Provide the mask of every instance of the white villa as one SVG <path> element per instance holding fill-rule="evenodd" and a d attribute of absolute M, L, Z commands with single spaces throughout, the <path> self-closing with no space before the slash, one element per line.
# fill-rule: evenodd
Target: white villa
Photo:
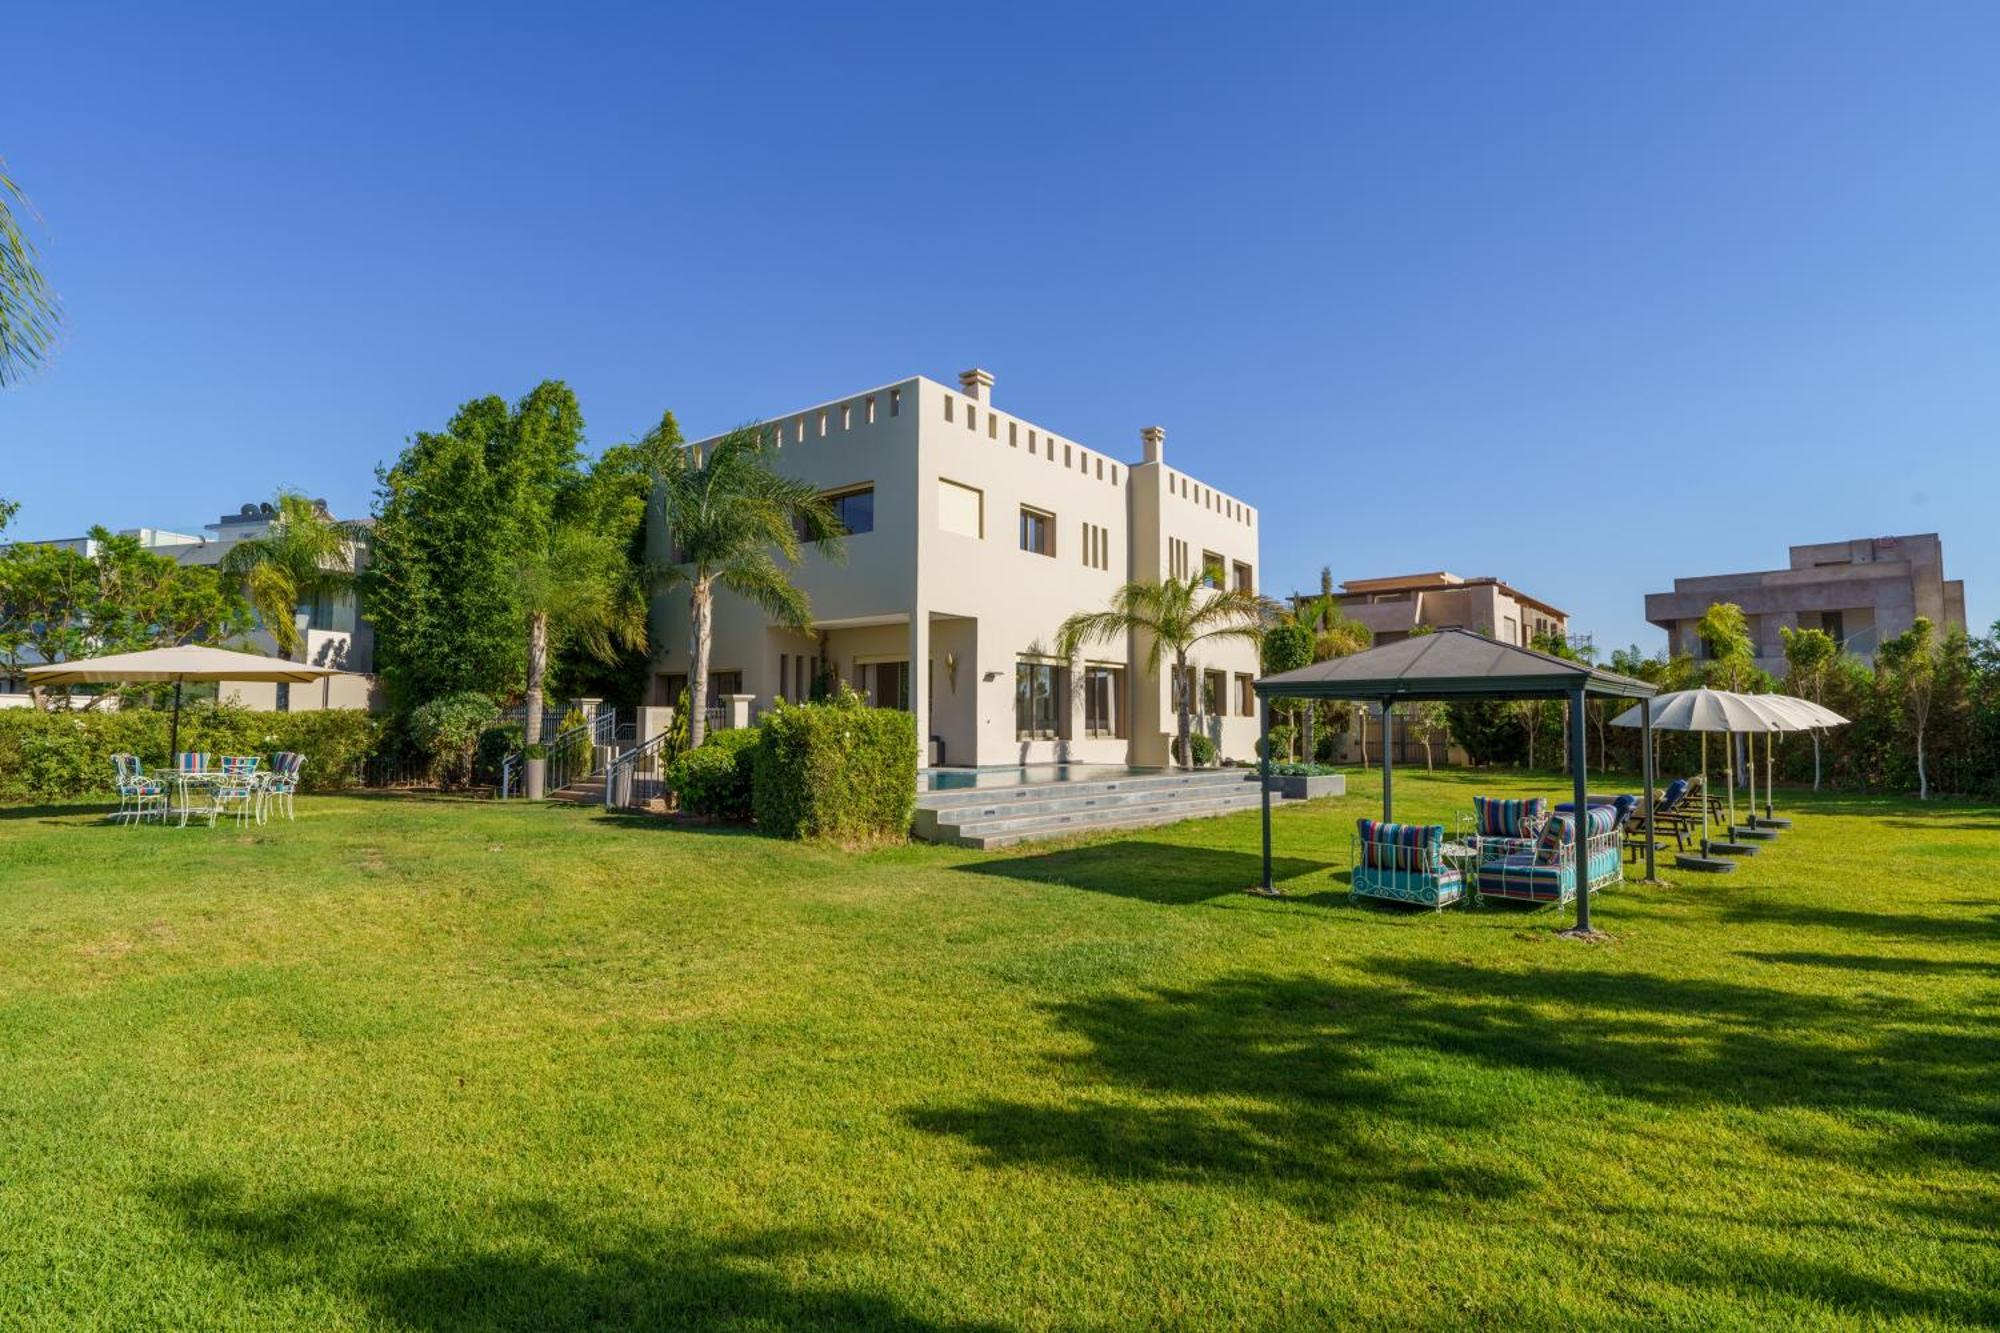
<path fill-rule="evenodd" d="M 912 711 L 932 765 L 989 766 L 1058 762 L 1165 766 L 1176 725 L 1170 672 L 1146 673 L 1144 643 L 1091 645 L 1067 662 L 1052 652 L 1057 626 L 1073 612 L 1104 609 L 1120 584 L 1207 571 L 1217 585 L 1257 588 L 1258 516 L 1254 507 L 1167 466 L 1162 428 L 1144 429 L 1142 461 L 1132 464 L 993 406 L 991 374 L 970 369 L 956 388 L 919 376 L 768 418 L 762 425 L 781 471 L 819 485 L 852 531 L 844 564 L 807 552 L 797 577 L 815 609 L 813 634 L 775 627 L 760 610 L 726 592 L 718 593 L 707 704 L 753 715 L 778 699 L 805 700 L 824 671 L 864 692 L 876 705 Z M 1252 759 L 1258 730 L 1251 684 L 1259 668 L 1255 644 L 1231 639 L 1199 645 L 1191 673 L 1200 730 L 1229 758 Z M 651 612 L 656 659 L 650 701 L 670 706 L 685 686 L 690 656 L 687 592 L 679 588 L 657 598 Z"/>

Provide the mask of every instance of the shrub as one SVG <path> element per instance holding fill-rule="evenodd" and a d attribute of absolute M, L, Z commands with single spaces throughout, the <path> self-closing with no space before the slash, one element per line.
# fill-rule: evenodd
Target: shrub
<path fill-rule="evenodd" d="M 701 747 L 685 752 L 673 763 L 669 777 L 684 811 L 714 819 L 745 821 L 752 816 L 755 754 L 760 741 L 760 727 L 718 731 L 706 739 Z"/>
<path fill-rule="evenodd" d="M 523 748 L 524 727 L 517 723 L 504 723 L 488 727 L 482 732 L 476 745 L 473 771 L 474 781 L 498 784 L 502 766 L 507 756 Z"/>
<path fill-rule="evenodd" d="M 1295 729 L 1290 723 L 1276 724 L 1269 728 L 1268 736 L 1271 756 L 1274 760 L 1291 757 Z M 1259 758 L 1264 758 L 1260 740 Z"/>
<path fill-rule="evenodd" d="M 159 710 L 133 708 L 107 712 L 43 712 L 25 709 L 0 711 L 0 802 L 71 801 L 109 795 L 113 789 L 112 753 L 134 753 L 149 770 L 168 767 L 172 714 Z M 187 708 L 182 714 L 179 742 L 183 750 L 268 756 L 286 750 L 307 756 L 300 783 L 307 791 L 323 791 L 353 784 L 363 761 L 377 751 L 385 731 L 382 720 L 366 712 L 345 710 L 286 713 L 252 712 L 235 705 L 200 704 Z"/>
<path fill-rule="evenodd" d="M 914 807 L 918 750 L 913 715 L 898 710 L 870 708 L 854 691 L 843 688 L 834 699 L 821 703 L 780 705 L 765 717 L 755 759 L 754 806 L 760 831 L 773 835 L 853 846 L 906 839 Z"/>
<path fill-rule="evenodd" d="M 571 706 L 561 719 L 559 734 L 569 737 L 560 749 L 544 756 L 567 763 L 570 772 L 582 772 L 588 760 L 590 749 L 593 743 L 593 736 L 584 730 L 588 721 L 580 707 Z"/>
<path fill-rule="evenodd" d="M 1218 752 L 1215 742 L 1208 736 L 1198 733 L 1190 733 L 1190 744 L 1195 767 L 1209 767 L 1215 764 Z"/>
<path fill-rule="evenodd" d="M 431 762 L 442 787 L 464 786 L 470 781 L 475 750 L 500 711 L 492 699 L 483 694 L 467 691 L 438 698 L 412 711 L 408 725 L 412 741 Z"/>
<path fill-rule="evenodd" d="M 1271 771 L 1274 776 L 1297 777 L 1310 777 L 1334 775 L 1339 773 L 1340 769 L 1331 765 L 1319 763 L 1287 762 L 1273 764 Z"/>

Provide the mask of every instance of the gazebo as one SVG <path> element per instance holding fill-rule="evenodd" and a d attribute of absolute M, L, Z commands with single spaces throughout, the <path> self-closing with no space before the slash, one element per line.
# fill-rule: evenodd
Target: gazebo
<path fill-rule="evenodd" d="M 1587 806 L 1585 701 L 1591 696 L 1640 700 L 1644 733 L 1642 776 L 1646 828 L 1651 829 L 1654 784 L 1650 716 L 1654 685 L 1579 662 L 1493 640 L 1466 629 L 1445 629 L 1259 679 L 1253 685 L 1260 704 L 1263 850 L 1261 890 L 1272 893 L 1269 733 L 1272 700 L 1282 698 L 1355 701 L 1383 706 L 1382 819 L 1393 820 L 1393 705 L 1405 702 L 1486 698 L 1568 700 L 1571 711 L 1570 746 L 1577 827 Z M 1577 896 L 1577 930 L 1589 931 L 1590 894 L 1586 886 Z M 1646 841 L 1646 878 L 1655 877 L 1654 849 L 1650 835 Z"/>

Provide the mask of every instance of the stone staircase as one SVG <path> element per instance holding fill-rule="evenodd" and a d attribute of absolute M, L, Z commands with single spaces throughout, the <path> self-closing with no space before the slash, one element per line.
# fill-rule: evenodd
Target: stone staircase
<path fill-rule="evenodd" d="M 605 798 L 606 775 L 601 771 L 591 777 L 580 779 L 560 789 L 547 794 L 547 799 L 582 805 L 603 806 Z"/>
<path fill-rule="evenodd" d="M 923 840 L 986 850 L 1075 833 L 1143 828 L 1255 808 L 1261 803 L 1255 772 L 1241 769 L 1218 769 L 1125 776 L 1097 781 L 1032 784 L 997 788 L 927 792 L 918 796 L 914 834 Z"/>

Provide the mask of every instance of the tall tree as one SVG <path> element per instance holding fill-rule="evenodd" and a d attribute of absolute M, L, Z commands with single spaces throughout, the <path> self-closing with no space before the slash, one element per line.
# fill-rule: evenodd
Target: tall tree
<path fill-rule="evenodd" d="M 1790 693 L 1817 703 L 1822 701 L 1827 675 L 1841 651 L 1838 644 L 1824 629 L 1781 626 L 1780 631 L 1787 668 L 1786 684 Z M 1821 788 L 1821 752 L 1819 728 L 1810 730 L 1814 760 L 1813 790 Z"/>
<path fill-rule="evenodd" d="M 1940 646 L 1933 631 L 1933 624 L 1927 617 L 1917 616 L 1907 631 L 1879 645 L 1877 660 L 1899 698 L 1904 715 L 1914 734 L 1920 800 L 1928 798 L 1928 774 L 1926 764 L 1925 739 L 1934 699 L 1940 659 Z"/>
<path fill-rule="evenodd" d="M 668 435 L 678 440 L 678 429 L 669 413 L 645 443 L 656 455 L 655 503 L 667 557 L 653 580 L 656 586 L 687 585 L 690 604 L 690 748 L 699 748 L 706 736 L 706 703 L 715 593 L 724 588 L 752 602 L 778 623 L 803 632 L 811 628 L 810 601 L 790 576 L 807 545 L 834 559 L 844 558 L 844 531 L 832 507 L 811 483 L 781 475 L 772 468 L 756 426 L 742 427 L 702 450 L 663 446 Z"/>
<path fill-rule="evenodd" d="M 279 491 L 276 514 L 263 533 L 236 543 L 224 555 L 220 565 L 224 577 L 239 581 L 245 597 L 276 642 L 281 655 L 288 659 L 303 653 L 306 644 L 295 623 L 299 606 L 348 592 L 354 586 L 356 529 L 333 519 L 320 505 L 295 491 Z"/>
<path fill-rule="evenodd" d="M 39 268 L 38 253 L 20 218 L 33 212 L 32 206 L 0 161 L 0 388 L 15 383 L 45 363 L 52 350 L 62 320 L 58 301 Z"/>
<path fill-rule="evenodd" d="M 1372 644 L 1372 632 L 1359 621 L 1346 616 L 1333 592 L 1330 568 L 1323 567 L 1321 573 L 1321 592 L 1313 597 L 1294 597 L 1292 609 L 1282 614 L 1306 628 L 1311 638 L 1311 661 L 1319 662 L 1347 656 L 1368 649 Z M 1319 705 L 1308 700 L 1304 713 L 1303 739 L 1306 759 L 1309 763 L 1316 758 L 1315 723 Z M 1365 765 L 1365 729 L 1363 739 L 1363 761 Z"/>
<path fill-rule="evenodd" d="M 1123 584 L 1113 595 L 1109 609 L 1070 615 L 1057 631 L 1058 654 L 1072 659 L 1085 643 L 1114 641 L 1136 633 L 1148 640 L 1147 671 L 1157 677 L 1163 660 L 1170 654 L 1175 682 L 1178 763 L 1191 768 L 1193 760 L 1190 739 L 1194 689 L 1188 655 L 1199 643 L 1217 640 L 1259 641 L 1266 620 L 1277 612 L 1276 604 L 1256 594 L 1241 590 L 1207 587 L 1205 572 L 1197 571 L 1185 579 L 1170 579 L 1159 583 L 1136 581 Z"/>
<path fill-rule="evenodd" d="M 577 475 L 583 424 L 573 393 L 560 381 L 546 381 L 511 407 L 497 395 L 473 400 L 461 406 L 441 433 L 419 432 L 393 466 L 378 472 L 377 518 L 361 592 L 377 631 L 377 662 L 395 707 L 404 712 L 428 700 L 471 690 L 499 699 L 519 695 L 525 683 L 529 627 L 521 608 L 523 551 L 547 551 L 557 496 Z"/>

